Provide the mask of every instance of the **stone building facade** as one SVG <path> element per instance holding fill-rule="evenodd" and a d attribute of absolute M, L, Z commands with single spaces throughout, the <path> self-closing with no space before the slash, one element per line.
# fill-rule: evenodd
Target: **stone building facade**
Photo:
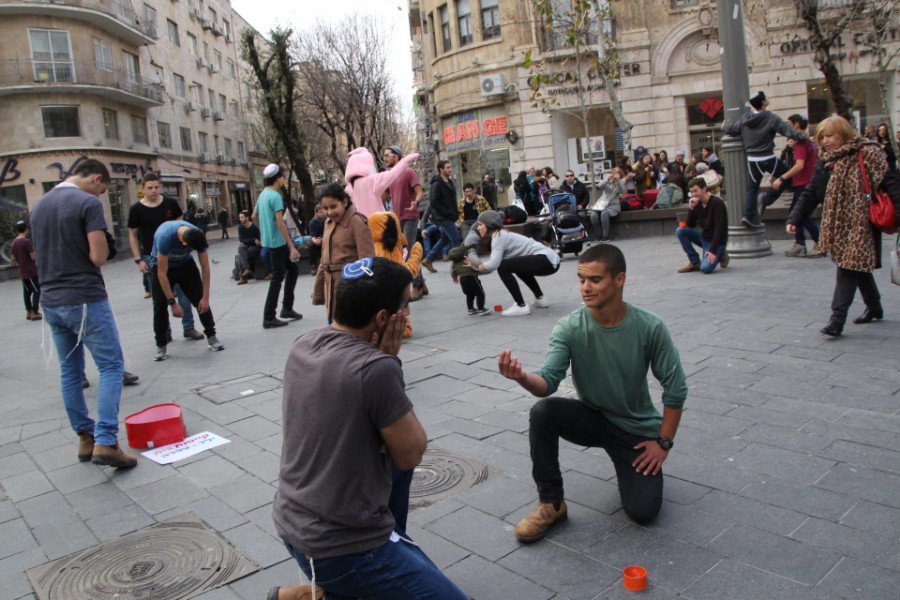
<path fill-rule="evenodd" d="M 625 155 L 622 137 L 597 73 L 590 64 L 576 69 L 573 53 L 540 26 L 531 0 L 410 0 L 410 15 L 420 140 L 439 157 L 453 161 L 458 180 L 474 180 L 489 169 L 508 184 L 520 168 L 551 166 L 558 172 L 570 167 L 584 177 L 588 173 L 586 156 L 590 150 L 602 170 Z M 631 148 L 665 149 L 672 158 L 676 150 L 697 151 L 703 146 L 719 147 L 723 117 L 716 5 L 709 0 L 637 0 L 611 3 L 613 19 L 596 27 L 612 32 L 623 70 L 616 86 L 625 118 L 633 125 Z M 770 109 L 785 117 L 793 113 L 808 115 L 813 126 L 834 111 L 820 71 L 816 67 L 794 3 L 789 0 L 747 0 L 744 15 L 751 91 L 764 90 L 770 99 Z M 843 78 L 851 90 L 860 127 L 884 121 L 888 113 L 900 124 L 900 83 L 896 61 L 884 76 L 888 110 L 882 106 L 878 71 L 871 48 L 866 45 L 867 25 L 859 22 L 839 38 L 835 53 Z M 529 54 L 553 80 L 540 90 L 553 104 L 533 103 L 530 82 L 536 71 L 522 67 Z M 888 31 L 888 54 L 900 44 L 899 23 Z M 580 98 L 584 97 L 592 149 L 586 145 Z M 842 10 L 845 0 L 822 0 L 823 12 Z M 553 0 L 560 7 L 571 3 L 566 0 Z"/>
<path fill-rule="evenodd" d="M 149 170 L 160 173 L 165 194 L 177 199 L 184 209 L 190 204 L 205 207 L 215 223 L 215 213 L 224 206 L 232 215 L 251 204 L 250 149 L 245 128 L 246 90 L 238 36 L 249 25 L 231 8 L 229 0 L 151 1 L 125 0 L 0 0 L 0 115 L 0 208 L 8 214 L 26 210 L 86 157 L 104 161 L 113 178 L 104 200 L 108 209 L 107 220 L 120 244 L 127 244 L 127 216 L 130 205 L 139 200 L 141 174 Z"/>

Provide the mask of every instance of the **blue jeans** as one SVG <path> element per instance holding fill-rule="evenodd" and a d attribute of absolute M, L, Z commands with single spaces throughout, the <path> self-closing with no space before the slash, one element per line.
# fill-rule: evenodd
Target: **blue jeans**
<path fill-rule="evenodd" d="M 783 175 L 788 170 L 783 162 L 774 156 L 764 161 L 748 161 L 748 167 L 749 175 L 746 195 L 744 201 L 743 216 L 752 222 L 756 222 L 758 213 L 758 195 L 762 180 L 766 173 L 770 173 L 774 179 Z M 767 207 L 774 203 L 782 192 L 773 188 L 764 196 L 764 202 Z"/>
<path fill-rule="evenodd" d="M 387 541 L 381 546 L 370 551 L 323 559 L 313 559 L 316 585 L 326 590 L 325 600 L 358 599 L 362 600 L 388 598 L 394 600 L 467 600 L 467 596 L 452 583 L 423 552 L 418 546 L 403 538 L 396 541 Z M 306 556 L 286 543 L 286 547 L 306 576 L 312 579 L 312 569 Z"/>
<path fill-rule="evenodd" d="M 715 262 L 710 262 L 707 255 L 710 247 L 710 243 L 703 239 L 701 232 L 691 228 L 685 227 L 678 227 L 676 230 L 676 235 L 691 264 L 700 264 L 702 272 L 706 274 L 712 273 L 718 265 L 725 253 L 725 246 L 721 244 L 717 250 Z M 703 252 L 702 259 L 693 247 L 694 245 L 700 246 Z"/>
<path fill-rule="evenodd" d="M 172 288 L 174 294 L 177 302 L 183 311 L 182 326 L 184 330 L 194 329 L 195 325 L 191 303 L 179 285 L 175 284 Z M 152 286 L 153 277 L 149 271 L 145 276 L 145 291 L 152 291 L 152 288 L 148 287 L 148 283 Z M 142 259 L 149 266 L 150 256 L 145 254 Z"/>
<path fill-rule="evenodd" d="M 439 241 L 432 248 L 425 260 L 432 261 L 436 258 L 447 254 L 453 248 L 459 246 L 461 242 L 455 221 L 449 220 L 439 220 L 434 222 L 441 229 L 441 236 Z"/>
<path fill-rule="evenodd" d="M 813 218 L 809 217 L 797 226 L 797 230 L 795 234 L 795 243 L 801 245 L 805 245 L 805 240 L 804 229 L 808 231 L 814 242 L 818 244 L 819 236 L 819 229 Z M 794 193 L 790 207 L 789 212 L 793 210 L 806 186 L 795 186 Z"/>
<path fill-rule="evenodd" d="M 124 361 L 116 325 L 108 299 L 82 305 L 71 305 L 52 307 L 43 306 L 44 318 L 50 328 L 60 364 L 61 396 L 74 432 L 88 432 L 93 434 L 97 444 L 112 445 L 117 444 L 119 402 L 121 396 Z M 96 424 L 90 417 L 85 401 L 82 383 L 85 364 L 84 347 L 89 350 L 100 374 L 97 394 L 98 418 Z"/>

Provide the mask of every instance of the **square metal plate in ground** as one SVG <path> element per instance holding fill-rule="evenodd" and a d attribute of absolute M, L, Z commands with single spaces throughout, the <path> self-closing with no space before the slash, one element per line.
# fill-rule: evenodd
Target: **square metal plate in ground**
<path fill-rule="evenodd" d="M 259 571 L 259 567 L 238 553 L 227 540 L 193 514 L 186 514 L 157 524 L 113 540 L 30 569 L 26 573 L 39 600 L 186 600 Z"/>
<path fill-rule="evenodd" d="M 283 384 L 281 380 L 270 375 L 255 373 L 240 378 L 224 381 L 219 383 L 192 390 L 202 397 L 214 403 L 219 404 L 255 395 L 280 388 Z"/>

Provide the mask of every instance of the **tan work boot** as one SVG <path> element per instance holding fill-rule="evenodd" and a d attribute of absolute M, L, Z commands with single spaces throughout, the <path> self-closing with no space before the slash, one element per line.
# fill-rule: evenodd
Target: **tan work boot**
<path fill-rule="evenodd" d="M 730 257 L 726 251 L 723 256 L 720 262 L 720 265 L 722 269 L 727 268 L 730 262 Z"/>
<path fill-rule="evenodd" d="M 325 590 L 317 586 L 315 595 L 313 595 L 311 586 L 307 585 L 283 587 L 274 587 L 270 589 L 265 600 L 318 600 L 322 598 Z"/>
<path fill-rule="evenodd" d="M 107 445 L 95 444 L 91 461 L 93 464 L 103 466 L 110 466 L 118 468 L 130 468 L 137 465 L 137 459 L 121 450 L 117 444 L 111 446 Z"/>
<path fill-rule="evenodd" d="M 548 503 L 540 502 L 537 508 L 531 513 L 522 519 L 515 528 L 515 535 L 519 541 L 527 543 L 533 542 L 539 540 L 545 536 L 550 526 L 563 521 L 567 519 L 567 506 L 564 500 L 560 500 L 558 508 L 555 507 L 555 503 Z"/>
<path fill-rule="evenodd" d="M 700 263 L 688 263 L 688 264 L 678 269 L 677 273 L 684 273 L 698 271 L 700 270 Z"/>
<path fill-rule="evenodd" d="M 92 433 L 88 432 L 78 432 L 79 439 L 78 452 L 78 459 L 82 462 L 91 461 L 94 450 L 94 438 Z"/>
<path fill-rule="evenodd" d="M 244 285 L 248 283 L 248 279 L 244 276 L 242 276 L 237 283 L 237 285 Z"/>

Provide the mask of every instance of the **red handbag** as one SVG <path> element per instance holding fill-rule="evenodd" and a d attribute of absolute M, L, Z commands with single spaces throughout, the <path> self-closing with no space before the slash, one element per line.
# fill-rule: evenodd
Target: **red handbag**
<path fill-rule="evenodd" d="M 885 233 L 890 234 L 897 233 L 896 214 L 893 204 L 887 192 L 880 187 L 872 193 L 870 184 L 864 162 L 861 150 L 858 154 L 859 163 L 861 171 L 864 191 L 868 205 L 869 219 L 873 226 Z"/>

